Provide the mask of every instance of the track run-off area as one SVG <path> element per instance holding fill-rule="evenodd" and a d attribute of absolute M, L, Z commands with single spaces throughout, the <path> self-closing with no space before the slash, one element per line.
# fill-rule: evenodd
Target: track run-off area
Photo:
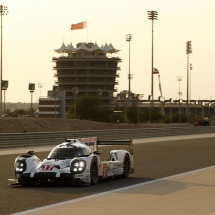
<path fill-rule="evenodd" d="M 8 178 L 13 178 L 13 166 L 15 158 L 19 155 L 27 152 L 28 149 L 5 150 L 1 150 L 0 155 L 0 215 L 11 214 L 46 206 L 70 200 L 76 200 L 80 198 L 87 198 L 91 195 L 98 195 L 104 192 L 110 192 L 116 189 L 123 189 L 129 186 L 134 186 L 134 189 L 140 189 L 137 184 L 146 183 L 152 183 L 161 180 L 164 178 L 184 173 L 209 167 L 215 166 L 215 135 L 211 134 L 204 134 L 202 135 L 197 135 L 170 137 L 153 138 L 134 140 L 134 161 L 135 173 L 125 180 L 121 178 L 104 180 L 98 184 L 93 186 L 75 187 L 77 186 L 36 186 L 32 187 L 8 186 L 9 183 Z M 40 159 L 44 159 L 49 153 L 50 147 L 45 147 L 41 148 L 35 147 L 36 154 Z M 108 159 L 110 150 L 117 147 L 101 147 L 102 159 Z M 119 201 L 118 197 L 112 202 L 113 208 L 117 207 Z M 98 202 L 98 207 L 105 207 L 105 201 Z M 168 192 L 176 192 L 176 190 L 164 186 Z M 177 191 L 185 189 L 187 186 L 178 186 Z M 149 201 L 146 195 L 142 197 L 142 202 Z M 117 214 L 110 208 L 108 208 L 110 214 Z M 178 214 L 173 211 L 169 211 L 169 214 Z M 136 214 L 142 214 L 135 208 Z M 215 173 L 213 176 L 213 182 L 215 178 Z M 154 195 L 157 192 L 153 189 Z M 135 191 L 130 193 L 134 195 Z M 215 194 L 213 200 L 215 203 Z M 136 195 L 133 197 L 139 199 Z M 191 213 L 189 214 L 196 214 L 195 212 Z M 155 206 L 151 205 L 152 209 Z"/>

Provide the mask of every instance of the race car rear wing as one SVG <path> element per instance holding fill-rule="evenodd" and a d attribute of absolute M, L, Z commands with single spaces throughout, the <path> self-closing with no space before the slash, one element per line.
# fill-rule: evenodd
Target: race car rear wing
<path fill-rule="evenodd" d="M 103 146 L 107 145 L 105 146 L 117 145 L 115 146 L 120 145 L 128 145 L 129 147 L 129 151 L 132 156 L 133 154 L 133 144 L 132 139 L 127 139 L 111 140 L 100 139 L 96 137 L 88 137 L 86 138 L 78 138 L 80 141 L 85 143 L 92 151 L 97 151 L 98 149 L 99 144 L 100 146 L 104 145 Z"/>
<path fill-rule="evenodd" d="M 129 145 L 129 151 L 132 156 L 133 154 L 133 144 L 132 139 L 128 139 L 112 140 L 100 140 L 98 137 L 97 142 L 96 144 L 98 148 L 99 145 L 107 145 L 105 146 L 110 145 Z"/>

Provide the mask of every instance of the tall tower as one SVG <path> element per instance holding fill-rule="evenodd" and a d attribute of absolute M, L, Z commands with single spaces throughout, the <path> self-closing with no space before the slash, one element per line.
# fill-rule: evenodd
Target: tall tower
<path fill-rule="evenodd" d="M 117 92 L 117 88 L 114 86 L 118 85 L 116 78 L 119 78 L 119 73 L 120 67 L 118 67 L 118 63 L 122 60 L 118 57 L 113 57 L 112 54 L 116 54 L 120 51 L 116 49 L 111 44 L 100 47 L 95 43 L 78 43 L 76 48 L 71 44 L 66 47 L 63 43 L 60 49 L 54 50 L 62 56 L 52 58 L 52 61 L 55 62 L 54 70 L 56 70 L 54 75 L 57 79 L 56 83 L 59 85 L 60 91 L 65 91 L 65 108 L 66 110 L 75 103 L 75 99 L 78 99 L 86 93 L 96 95 L 100 94 L 101 101 L 102 107 L 110 107 L 114 92 Z M 74 88 L 78 90 L 78 94 L 74 96 Z"/>

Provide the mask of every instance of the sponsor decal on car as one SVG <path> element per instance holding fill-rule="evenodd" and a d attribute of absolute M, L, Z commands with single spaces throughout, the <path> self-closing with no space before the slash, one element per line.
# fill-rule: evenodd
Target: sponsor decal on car
<path fill-rule="evenodd" d="M 108 176 L 108 163 L 103 163 L 103 178 L 109 177 Z"/>
<path fill-rule="evenodd" d="M 113 163 L 112 173 L 113 171 L 113 173 L 120 172 L 121 171 L 123 167 L 122 163 L 116 162 L 118 163 Z"/>

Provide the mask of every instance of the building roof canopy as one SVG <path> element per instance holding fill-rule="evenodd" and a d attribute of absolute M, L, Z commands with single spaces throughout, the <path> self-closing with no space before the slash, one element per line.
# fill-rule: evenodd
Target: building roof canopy
<path fill-rule="evenodd" d="M 111 42 L 109 45 L 109 46 L 113 54 L 114 53 L 121 51 L 119 50 L 115 49 L 112 44 Z"/>
<path fill-rule="evenodd" d="M 97 44 L 96 42 L 94 45 L 90 50 L 91 51 L 102 51 L 102 47 L 101 49 Z"/>
<path fill-rule="evenodd" d="M 70 45 L 69 45 L 64 49 L 61 51 L 64 52 L 69 53 L 76 52 L 76 50 L 73 46 L 71 42 Z"/>
<path fill-rule="evenodd" d="M 76 47 L 76 52 L 79 51 L 87 51 L 91 50 L 87 47 L 86 47 L 85 43 L 81 43 L 78 47 L 77 49 Z"/>
<path fill-rule="evenodd" d="M 55 50 L 56 52 L 61 53 L 66 47 L 64 43 L 63 43 L 61 47 L 60 48 Z"/>
<path fill-rule="evenodd" d="M 76 48 L 73 47 L 72 43 L 71 43 L 67 46 L 63 43 L 61 47 L 60 48 L 55 50 L 56 52 L 61 53 L 75 53 L 80 51 L 95 52 L 95 51 L 98 52 L 112 53 L 116 53 L 120 51 L 120 50 L 115 49 L 112 44 L 107 45 L 107 43 L 103 46 L 99 47 L 96 42 L 95 44 L 92 43 L 78 43 Z"/>

